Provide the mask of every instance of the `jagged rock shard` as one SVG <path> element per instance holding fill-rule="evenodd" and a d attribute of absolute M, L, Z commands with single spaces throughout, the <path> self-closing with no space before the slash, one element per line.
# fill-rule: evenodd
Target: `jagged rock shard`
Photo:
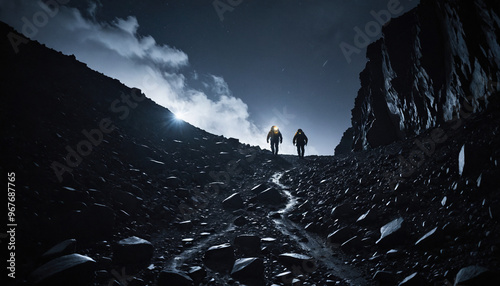
<path fill-rule="evenodd" d="M 427 284 L 424 280 L 421 275 L 418 274 L 418 272 L 416 272 L 406 277 L 402 282 L 397 285 L 400 286 L 414 286 L 427 285 Z"/>
<path fill-rule="evenodd" d="M 348 218 L 353 216 L 354 212 L 352 208 L 352 207 L 347 204 L 341 204 L 331 209 L 331 216 L 333 219 Z"/>
<path fill-rule="evenodd" d="M 264 267 L 263 260 L 259 258 L 253 257 L 251 258 L 245 258 L 237 259 L 234 264 L 231 272 L 231 276 L 236 279 L 241 280 L 249 279 L 256 280 L 262 280 L 264 275 Z"/>
<path fill-rule="evenodd" d="M 367 211 L 367 212 L 363 214 L 357 219 L 356 223 L 362 225 L 367 225 L 372 223 L 376 221 L 378 217 L 378 216 L 374 211 L 370 210 Z"/>
<path fill-rule="evenodd" d="M 268 188 L 265 184 L 260 184 L 258 185 L 257 185 L 251 189 L 252 194 L 253 193 L 256 194 L 260 193 Z"/>
<path fill-rule="evenodd" d="M 233 265 L 235 259 L 234 256 L 234 248 L 228 243 L 223 244 L 210 247 L 205 253 L 203 259 L 204 262 L 207 267 L 213 270 L 222 272 L 229 271 Z"/>
<path fill-rule="evenodd" d="M 160 273 L 158 279 L 157 285 L 160 286 L 193 286 L 194 284 L 193 279 L 192 279 L 187 275 L 185 273 L 173 270 L 165 270 L 161 272 Z"/>
<path fill-rule="evenodd" d="M 45 252 L 42 256 L 43 259 L 47 260 L 64 255 L 70 254 L 75 252 L 76 248 L 76 239 L 68 239 L 66 240 L 61 242 L 57 244 Z"/>
<path fill-rule="evenodd" d="M 240 209 L 244 207 L 243 199 L 242 199 L 240 194 L 239 193 L 235 193 L 223 200 L 222 204 L 224 209 L 231 210 L 236 209 Z"/>
<path fill-rule="evenodd" d="M 138 237 L 132 236 L 133 237 L 126 238 L 119 241 L 115 247 L 113 255 L 113 258 L 116 263 L 125 265 L 130 264 L 148 264 L 153 254 L 154 249 L 152 244 L 148 241 Z"/>
<path fill-rule="evenodd" d="M 294 267 L 298 266 L 308 273 L 312 273 L 313 272 L 315 268 L 315 264 L 312 257 L 307 256 L 305 255 L 294 253 L 284 253 L 279 255 L 278 260 L 278 261 L 286 267 L 294 271 Z"/>
<path fill-rule="evenodd" d="M 257 236 L 253 235 L 240 235 L 235 238 L 234 243 L 238 250 L 242 252 L 243 254 L 248 255 L 256 255 L 260 254 L 261 248 L 261 238 Z"/>
<path fill-rule="evenodd" d="M 378 271 L 374 274 L 373 279 L 373 280 L 378 282 L 382 285 L 394 285 L 396 280 L 394 273 L 387 271 Z"/>
<path fill-rule="evenodd" d="M 487 268 L 480 266 L 474 265 L 462 268 L 457 274 L 455 278 L 454 286 L 465 285 L 499 285 L 493 282 L 499 282 L 498 277 L 493 277 L 494 275 Z"/>
<path fill-rule="evenodd" d="M 464 168 L 465 164 L 465 145 L 463 145 L 459 153 L 458 162 L 458 171 L 461 176 L 463 173 Z"/>
<path fill-rule="evenodd" d="M 435 235 L 436 231 L 438 228 L 436 226 L 435 228 L 428 232 L 418 240 L 415 244 L 417 246 L 429 245 L 436 244 L 433 242 L 436 242 L 437 235 Z"/>
<path fill-rule="evenodd" d="M 172 188 L 176 188 L 181 186 L 182 184 L 182 180 L 177 177 L 173 176 L 169 176 L 171 177 L 166 178 L 165 183 L 166 186 Z"/>
<path fill-rule="evenodd" d="M 381 237 L 375 243 L 380 245 L 384 244 L 384 245 L 397 239 L 402 233 L 402 225 L 404 221 L 405 220 L 401 217 L 398 218 L 385 225 L 381 227 L 380 231 L 381 233 Z"/>
<path fill-rule="evenodd" d="M 333 243 L 340 244 L 344 242 L 349 239 L 352 235 L 352 231 L 348 228 L 346 227 L 342 227 L 344 228 L 341 228 L 328 235 L 327 240 L 329 243 Z"/>
<path fill-rule="evenodd" d="M 71 254 L 56 258 L 37 268 L 31 275 L 31 280 L 37 285 L 43 286 L 64 285 L 88 285 L 94 280 L 94 273 L 96 266 L 96 262 L 92 259 L 90 257 L 78 254 Z"/>
<path fill-rule="evenodd" d="M 256 198 L 258 202 L 265 204 L 279 204 L 285 202 L 286 200 L 278 190 L 274 188 L 269 188 L 265 190 L 258 194 Z"/>
<path fill-rule="evenodd" d="M 189 277 L 193 280 L 195 285 L 199 285 L 203 280 L 206 276 L 206 270 L 203 268 L 199 266 L 192 266 L 188 272 Z"/>

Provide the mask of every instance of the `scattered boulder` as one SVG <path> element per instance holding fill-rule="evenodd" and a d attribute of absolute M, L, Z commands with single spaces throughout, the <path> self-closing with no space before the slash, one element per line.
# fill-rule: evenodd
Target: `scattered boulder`
<path fill-rule="evenodd" d="M 378 271 L 374 274 L 373 279 L 373 280 L 378 282 L 381 285 L 395 285 L 396 283 L 396 278 L 394 274 L 394 273 L 387 271 Z"/>
<path fill-rule="evenodd" d="M 332 219 L 343 219 L 348 218 L 353 216 L 354 212 L 354 211 L 351 206 L 350 206 L 347 204 L 341 204 L 334 207 L 333 207 L 330 214 Z"/>
<path fill-rule="evenodd" d="M 157 282 L 157 286 L 193 286 L 194 282 L 192 278 L 187 275 L 186 273 L 177 271 L 175 270 L 162 270 L 159 275 Z"/>
<path fill-rule="evenodd" d="M 422 276 L 417 272 L 414 273 L 406 277 L 402 282 L 397 285 L 399 286 L 421 286 L 428 285 L 428 284 Z"/>
<path fill-rule="evenodd" d="M 307 211 L 311 209 L 312 207 L 311 201 L 307 200 L 298 206 L 298 210 L 303 211 Z"/>
<path fill-rule="evenodd" d="M 194 284 L 195 285 L 199 285 L 203 280 L 206 276 L 206 271 L 203 267 L 199 266 L 194 266 L 190 268 L 188 272 L 189 277 L 193 280 Z"/>
<path fill-rule="evenodd" d="M 251 192 L 255 194 L 258 194 L 262 192 L 268 188 L 267 185 L 263 184 L 258 184 L 260 185 L 257 185 L 251 189 Z"/>
<path fill-rule="evenodd" d="M 368 211 L 360 216 L 356 221 L 357 224 L 362 225 L 369 225 L 373 223 L 378 220 L 378 215 L 372 210 L 368 210 Z"/>
<path fill-rule="evenodd" d="M 343 228 L 340 228 L 335 231 L 327 236 L 327 241 L 330 243 L 337 244 L 341 244 L 347 240 L 351 237 L 352 237 L 352 230 L 346 227 L 341 227 Z"/>
<path fill-rule="evenodd" d="M 256 255 L 260 254 L 261 248 L 261 238 L 257 236 L 253 235 L 240 235 L 235 238 L 234 243 L 235 247 L 245 255 Z"/>
<path fill-rule="evenodd" d="M 75 285 L 82 286 L 91 284 L 94 279 L 94 272 L 96 268 L 96 261 L 89 257 L 79 254 L 70 254 L 56 258 L 44 264 L 32 272 L 30 279 L 35 285 L 43 286 L 62 285 Z"/>
<path fill-rule="evenodd" d="M 226 272 L 230 271 L 233 265 L 235 259 L 234 254 L 234 250 L 233 246 L 228 243 L 223 244 L 210 247 L 205 253 L 203 259 L 204 262 L 207 267 L 215 271 L 222 272 Z"/>
<path fill-rule="evenodd" d="M 187 231 L 192 229 L 194 225 L 193 224 L 191 220 L 184 220 L 186 221 L 181 221 L 175 224 L 181 230 Z"/>
<path fill-rule="evenodd" d="M 454 286 L 465 285 L 500 285 L 500 276 L 492 272 L 488 269 L 484 267 L 476 265 L 471 265 L 460 269 L 455 278 Z"/>
<path fill-rule="evenodd" d="M 44 261 L 48 261 L 57 257 L 74 253 L 76 250 L 76 243 L 77 243 L 76 239 L 68 239 L 66 240 L 61 242 L 57 244 L 45 252 L 42 256 L 42 260 Z"/>
<path fill-rule="evenodd" d="M 439 245 L 440 245 L 440 241 L 442 241 L 442 237 L 441 233 L 436 226 L 435 228 L 428 232 L 418 240 L 416 241 L 415 246 L 422 247 L 435 247 Z"/>
<path fill-rule="evenodd" d="M 152 244 L 148 241 L 138 237 L 134 236 L 120 240 L 115 246 L 113 254 L 113 260 L 117 263 L 123 265 L 140 265 L 149 263 L 149 262 L 152 257 L 154 248 Z"/>
<path fill-rule="evenodd" d="M 243 216 L 239 216 L 234 220 L 234 224 L 237 226 L 243 226 L 247 224 L 248 222 L 248 220 Z"/>
<path fill-rule="evenodd" d="M 245 281 L 246 280 L 263 280 L 264 276 L 264 267 L 263 260 L 259 258 L 254 257 L 250 258 L 245 258 L 237 259 L 234 264 L 231 272 L 231 276 L 236 279 Z"/>
<path fill-rule="evenodd" d="M 173 176 L 169 176 L 171 177 L 166 178 L 165 183 L 166 186 L 170 188 L 176 188 L 181 186 L 182 184 L 182 180 L 177 177 Z"/>
<path fill-rule="evenodd" d="M 392 221 L 381 227 L 380 231 L 381 235 L 379 239 L 375 243 L 383 247 L 389 246 L 392 244 L 402 244 L 406 236 L 403 223 L 404 223 L 404 219 L 400 217 Z"/>
<path fill-rule="evenodd" d="M 111 196 L 113 200 L 114 201 L 120 204 L 121 208 L 128 212 L 135 212 L 140 205 L 142 201 L 142 200 L 137 197 L 133 194 L 132 193 L 118 190 L 114 190 L 116 191 L 113 191 Z"/>
<path fill-rule="evenodd" d="M 256 200 L 258 202 L 263 203 L 261 204 L 275 205 L 283 203 L 287 200 L 285 198 L 281 193 L 281 192 L 274 188 L 268 188 L 257 195 Z"/>
<path fill-rule="evenodd" d="M 347 240 L 341 244 L 340 248 L 344 251 L 348 252 L 349 251 L 353 251 L 358 250 L 363 247 L 362 240 L 362 238 L 358 236 L 353 236 L 353 237 Z"/>
<path fill-rule="evenodd" d="M 283 272 L 276 275 L 276 280 L 281 282 L 282 283 L 286 285 L 290 284 L 293 280 L 293 273 L 290 271 L 285 271 L 287 272 Z"/>
<path fill-rule="evenodd" d="M 315 262 L 314 262 L 313 258 L 305 255 L 294 253 L 283 253 L 278 256 L 278 261 L 286 267 L 292 270 L 296 269 L 296 267 L 300 267 L 304 272 L 308 273 L 312 273 L 316 268 Z"/>
<path fill-rule="evenodd" d="M 222 204 L 224 209 L 229 210 L 231 210 L 240 209 L 244 207 L 243 199 L 239 193 L 235 193 L 223 200 Z"/>
<path fill-rule="evenodd" d="M 314 233 L 321 233 L 321 232 L 324 228 L 322 223 L 314 221 L 307 224 L 304 228 L 306 231 Z"/>

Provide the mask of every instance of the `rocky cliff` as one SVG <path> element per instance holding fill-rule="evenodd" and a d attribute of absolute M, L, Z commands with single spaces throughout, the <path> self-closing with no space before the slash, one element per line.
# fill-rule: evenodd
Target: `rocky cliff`
<path fill-rule="evenodd" d="M 392 19 L 382 30 L 383 37 L 367 47 L 367 63 L 365 68 L 360 74 L 361 85 L 352 110 L 353 150 L 365 150 L 414 136 L 448 121 L 459 119 L 466 113 L 484 111 L 487 107 L 492 95 L 500 86 L 500 48 L 499 44 L 500 2 L 485 0 L 457 0 L 435 1 L 422 0 L 416 8 L 396 19 Z"/>

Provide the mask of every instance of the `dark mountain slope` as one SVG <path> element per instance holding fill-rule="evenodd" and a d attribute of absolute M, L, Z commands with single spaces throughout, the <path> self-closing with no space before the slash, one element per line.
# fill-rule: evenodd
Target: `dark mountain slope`
<path fill-rule="evenodd" d="M 29 273 L 46 261 L 39 258 L 47 249 L 66 239 L 77 239 L 77 252 L 89 255 L 98 261 L 98 268 L 105 272 L 95 281 L 105 285 L 114 278 L 111 270 L 120 271 L 110 263 L 111 248 L 118 240 L 131 236 L 152 239 L 165 230 L 170 230 L 166 236 L 179 242 L 187 233 L 180 222 L 192 219 L 195 225 L 210 218 L 209 231 L 216 234 L 232 217 L 222 212 L 220 201 L 236 190 L 251 187 L 261 180 L 267 180 L 272 171 L 287 165 L 283 160 L 268 161 L 271 157 L 269 152 L 241 144 L 237 140 L 211 134 L 175 119 L 170 111 L 154 103 L 140 92 L 90 69 L 83 63 L 31 41 L 19 44 L 17 53 L 8 39 L 22 37 L 2 22 L 0 28 L 1 78 L 2 100 L 0 116 L 1 128 L 1 170 L 5 181 L 12 172 L 15 179 L 15 200 L 16 246 L 16 283 L 24 286 Z M 165 236 L 161 236 L 162 252 L 154 255 L 169 258 L 177 252 L 178 243 L 165 243 Z M 216 210 L 207 213 L 209 207 Z"/>

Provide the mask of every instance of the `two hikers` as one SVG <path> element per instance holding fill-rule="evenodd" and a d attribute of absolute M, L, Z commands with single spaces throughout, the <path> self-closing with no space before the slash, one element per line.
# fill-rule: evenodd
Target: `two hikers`
<path fill-rule="evenodd" d="M 277 156 L 279 148 L 278 150 L 279 143 L 282 143 L 283 138 L 277 126 L 272 126 L 267 136 L 267 144 L 271 139 L 271 149 L 273 154 Z M 299 158 L 303 158 L 305 150 L 304 146 L 308 144 L 308 139 L 302 129 L 298 129 L 293 138 L 293 145 L 296 145 Z"/>

